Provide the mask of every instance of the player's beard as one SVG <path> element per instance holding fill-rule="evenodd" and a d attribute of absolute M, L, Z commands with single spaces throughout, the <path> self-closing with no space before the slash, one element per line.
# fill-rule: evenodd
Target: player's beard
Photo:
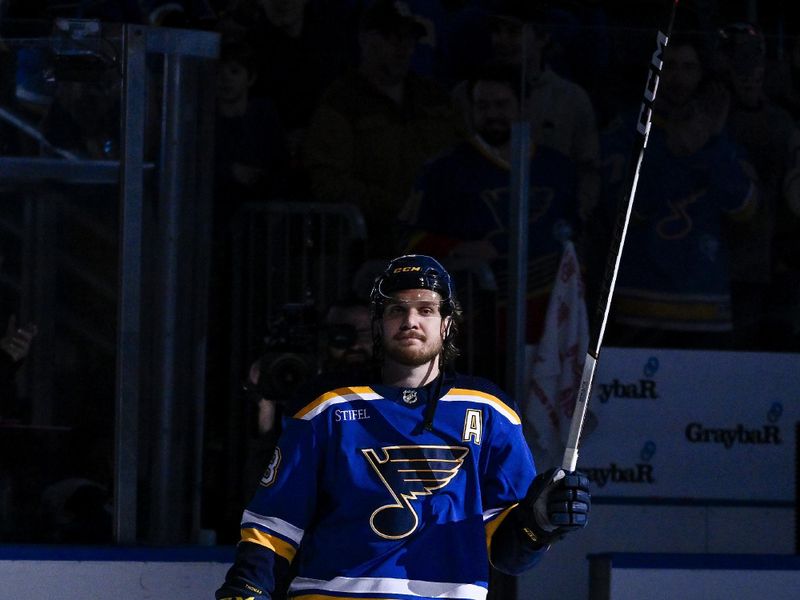
<path fill-rule="evenodd" d="M 404 346 L 396 344 L 391 341 L 384 340 L 384 350 L 387 358 L 405 366 L 414 367 L 424 365 L 435 359 L 441 353 L 442 347 L 442 340 L 437 338 L 421 345 L 409 346 Z"/>

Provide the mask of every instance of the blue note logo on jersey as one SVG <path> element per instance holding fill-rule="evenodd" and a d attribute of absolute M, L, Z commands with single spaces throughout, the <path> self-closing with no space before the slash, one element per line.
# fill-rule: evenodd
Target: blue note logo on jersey
<path fill-rule="evenodd" d="M 362 453 L 389 492 L 394 501 L 377 508 L 370 517 L 370 525 L 377 535 L 387 539 L 401 539 L 413 533 L 419 524 L 419 517 L 412 503 L 418 497 L 427 495 L 448 485 L 457 474 L 470 449 L 458 446 L 424 446 L 410 445 L 382 447 L 378 452 L 373 449 L 361 449 Z"/>

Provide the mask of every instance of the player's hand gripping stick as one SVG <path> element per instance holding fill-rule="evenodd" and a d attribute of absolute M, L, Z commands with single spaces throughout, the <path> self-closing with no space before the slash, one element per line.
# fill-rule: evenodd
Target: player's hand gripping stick
<path fill-rule="evenodd" d="M 561 469 L 553 468 L 538 475 L 533 481 L 525 498 L 518 507 L 523 532 L 533 544 L 545 546 L 560 539 L 569 533 L 583 528 L 587 525 L 591 502 L 588 478 L 581 472 L 566 472 Z"/>

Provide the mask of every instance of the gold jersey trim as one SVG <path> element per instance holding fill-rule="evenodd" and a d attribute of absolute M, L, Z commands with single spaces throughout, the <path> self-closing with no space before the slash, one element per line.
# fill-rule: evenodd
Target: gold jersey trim
<path fill-rule="evenodd" d="M 508 419 L 512 423 L 516 425 L 521 425 L 521 419 L 515 410 L 493 395 L 476 390 L 459 388 L 453 388 L 440 400 L 445 401 L 461 401 L 482 403 L 491 406 Z"/>
<path fill-rule="evenodd" d="M 295 414 L 293 418 L 307 420 L 311 419 L 332 405 L 340 403 L 350 402 L 356 400 L 374 400 L 383 398 L 368 386 L 357 386 L 355 387 L 345 387 L 326 392 L 307 405 Z"/>
<path fill-rule="evenodd" d="M 287 542 L 277 537 L 254 528 L 246 528 L 241 530 L 241 541 L 253 543 L 267 548 L 291 563 L 296 554 L 296 548 Z"/>

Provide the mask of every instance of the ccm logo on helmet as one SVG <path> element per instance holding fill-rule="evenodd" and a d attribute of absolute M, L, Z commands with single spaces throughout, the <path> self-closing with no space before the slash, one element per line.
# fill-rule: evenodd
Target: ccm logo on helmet
<path fill-rule="evenodd" d="M 393 270 L 393 273 L 406 272 L 413 272 L 420 271 L 422 267 L 416 266 L 406 266 L 404 267 L 398 267 Z"/>

